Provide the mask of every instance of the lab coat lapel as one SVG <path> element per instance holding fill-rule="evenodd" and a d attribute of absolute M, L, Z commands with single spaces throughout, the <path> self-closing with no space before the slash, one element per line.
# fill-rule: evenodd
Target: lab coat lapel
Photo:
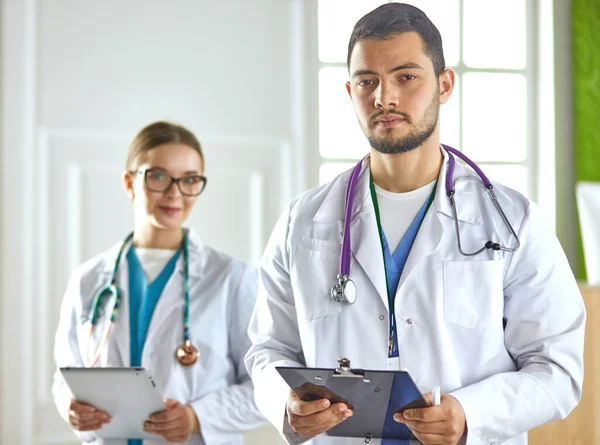
<path fill-rule="evenodd" d="M 111 327 L 111 331 L 107 340 L 107 344 L 96 366 L 129 366 L 130 362 L 129 328 L 128 281 L 128 268 L 126 258 L 128 248 L 126 248 L 121 258 L 117 278 L 117 287 L 121 293 L 121 303 L 116 318 Z M 85 315 L 86 323 L 89 323 L 91 306 L 97 294 L 110 284 L 115 263 L 121 244 L 121 242 L 106 252 L 103 269 L 98 275 L 98 279 L 94 286 L 88 310 Z M 115 295 L 103 302 L 100 311 L 101 316 L 99 324 L 94 328 L 92 344 L 90 346 L 90 357 L 92 357 L 99 346 L 109 324 L 112 314 L 116 299 Z M 81 353 L 86 354 L 85 349 Z"/>
<path fill-rule="evenodd" d="M 398 286 L 400 288 L 402 284 L 419 263 L 433 253 L 436 249 L 441 241 L 444 229 L 437 211 L 448 212 L 445 183 L 448 158 L 445 150 L 441 150 L 444 157 L 438 178 L 434 200 L 430 208 L 427 212 L 423 220 L 406 261 Z"/>
<path fill-rule="evenodd" d="M 425 216 L 406 261 L 399 283 L 398 288 L 400 288 L 402 284 L 419 263 L 433 253 L 438 246 L 442 238 L 443 232 L 443 226 L 437 214 L 430 209 Z M 436 198 L 437 200 L 437 191 Z"/>
<path fill-rule="evenodd" d="M 183 255 L 180 255 L 177 261 L 175 269 L 169 278 L 157 302 L 149 324 L 145 344 L 148 345 L 152 343 L 153 338 L 168 318 L 179 308 L 183 317 L 183 310 L 184 296 L 183 292 L 184 272 L 184 264 Z M 181 342 L 183 345 L 183 327 L 181 327 Z M 180 324 L 178 324 L 171 327 L 174 329 Z"/>
<path fill-rule="evenodd" d="M 111 335 L 116 348 L 109 348 L 108 353 L 108 364 L 120 364 L 124 366 L 130 366 L 130 336 L 129 332 L 130 328 L 129 317 L 129 274 L 125 251 L 123 254 L 118 274 L 117 285 L 121 291 L 121 303 L 116 321 L 113 323 Z"/>
<path fill-rule="evenodd" d="M 438 179 L 434 201 L 423 221 L 406 262 L 399 284 L 399 288 L 409 275 L 421 261 L 433 253 L 438 246 L 442 238 L 444 230 L 443 218 L 454 220 L 452 208 L 446 193 L 446 180 L 449 157 L 446 151 L 442 149 L 443 160 Z M 475 225 L 483 223 L 478 209 L 472 196 L 477 192 L 469 188 L 480 186 L 479 177 L 474 184 L 466 183 L 457 183 L 456 180 L 469 174 L 467 169 L 457 160 L 453 180 L 456 190 L 456 198 L 462 205 L 457 209 L 459 223 L 467 223 Z"/>
<path fill-rule="evenodd" d="M 354 199 L 352 205 L 352 215 L 350 228 L 351 244 L 351 252 L 350 277 L 358 287 L 358 294 L 367 293 L 365 289 L 361 289 L 361 283 L 356 281 L 356 267 L 362 267 L 387 309 L 388 303 L 384 263 L 378 229 L 373 204 L 370 198 L 369 179 L 369 161 L 367 157 L 362 163 L 362 167 L 356 187 Z M 342 229 L 338 236 L 343 237 L 344 207 L 347 186 L 352 170 L 348 170 L 337 177 L 331 185 L 331 189 L 313 218 L 316 223 L 328 223 L 341 221 Z"/>
<path fill-rule="evenodd" d="M 368 162 L 364 162 L 357 186 L 353 209 L 353 217 L 350 228 L 351 234 L 351 250 L 357 263 L 362 267 L 377 291 L 387 309 L 388 303 L 385 269 L 381 244 L 373 203 L 370 197 L 369 179 L 370 175 Z M 351 263 L 350 277 L 354 276 Z M 359 287 L 356 292 L 362 292 Z"/>

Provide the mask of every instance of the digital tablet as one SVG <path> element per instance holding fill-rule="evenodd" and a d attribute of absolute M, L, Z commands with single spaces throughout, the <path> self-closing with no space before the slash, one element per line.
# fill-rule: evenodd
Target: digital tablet
<path fill-rule="evenodd" d="M 98 409 L 104 411 L 111 417 L 111 421 L 94 432 L 99 438 L 114 439 L 149 439 L 158 437 L 143 431 L 143 424 L 151 414 L 165 410 L 164 400 L 155 383 L 144 368 L 97 368 L 63 367 L 60 371 L 66 383 L 77 401 L 92 405 Z"/>

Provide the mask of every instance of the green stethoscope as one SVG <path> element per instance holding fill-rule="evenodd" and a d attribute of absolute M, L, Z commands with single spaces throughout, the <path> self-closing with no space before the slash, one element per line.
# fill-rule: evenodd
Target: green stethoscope
<path fill-rule="evenodd" d="M 92 315 L 85 356 L 87 362 L 86 366 L 91 367 L 95 366 L 99 359 L 102 351 L 105 346 L 113 324 L 117 318 L 122 299 L 122 291 L 117 285 L 117 279 L 118 271 L 122 255 L 126 247 L 132 240 L 134 233 L 132 232 L 126 237 L 121 246 L 115 262 L 112 278 L 110 284 L 100 290 L 95 297 L 91 306 Z M 186 234 L 184 232 L 182 243 L 183 248 L 184 270 L 184 308 L 183 313 L 184 335 L 184 344 L 176 349 L 176 357 L 180 364 L 184 366 L 191 366 L 199 359 L 199 352 L 191 343 L 189 332 L 189 269 L 188 242 Z M 100 309 L 105 298 L 110 298 L 113 294 L 115 297 L 115 302 L 108 327 L 92 359 L 90 359 L 89 352 L 89 348 L 93 331 L 99 317 Z"/>

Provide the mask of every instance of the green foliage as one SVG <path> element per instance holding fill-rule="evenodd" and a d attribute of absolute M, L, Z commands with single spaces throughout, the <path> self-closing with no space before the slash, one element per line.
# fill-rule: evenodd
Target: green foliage
<path fill-rule="evenodd" d="M 575 177 L 576 181 L 600 181 L 600 0 L 572 0 L 572 54 L 573 58 L 572 77 L 574 92 L 574 145 Z M 582 246 L 580 236 L 579 249 L 579 279 L 585 279 L 585 271 Z"/>

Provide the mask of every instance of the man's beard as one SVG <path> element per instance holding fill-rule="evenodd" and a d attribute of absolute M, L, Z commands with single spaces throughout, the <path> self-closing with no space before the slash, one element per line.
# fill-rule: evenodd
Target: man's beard
<path fill-rule="evenodd" d="M 439 114 L 439 93 L 432 100 L 424 116 L 422 125 L 412 131 L 406 137 L 395 139 L 379 138 L 372 136 L 367 136 L 370 146 L 377 151 L 384 154 L 398 154 L 407 152 L 417 148 L 427 141 L 435 130 L 438 122 Z M 390 113 L 402 115 L 410 123 L 409 117 L 403 113 Z M 391 132 L 392 128 L 387 131 Z"/>

